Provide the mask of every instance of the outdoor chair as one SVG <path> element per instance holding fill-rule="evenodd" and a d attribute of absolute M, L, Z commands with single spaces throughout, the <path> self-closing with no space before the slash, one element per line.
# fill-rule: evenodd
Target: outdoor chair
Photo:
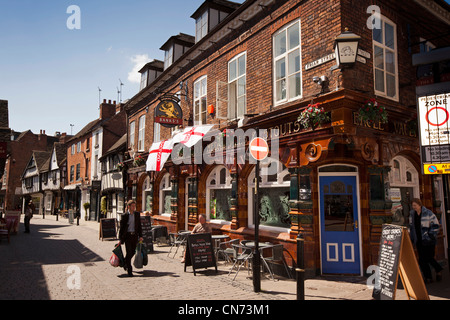
<path fill-rule="evenodd" d="M 239 243 L 239 239 L 235 239 L 230 241 L 220 243 L 217 249 L 216 254 L 216 259 L 217 261 L 220 255 L 225 259 L 226 263 L 231 262 L 236 259 L 236 251 L 233 247 L 233 244 L 237 244 Z"/>
<path fill-rule="evenodd" d="M 274 278 L 273 272 L 269 266 L 268 262 L 272 263 L 281 261 L 283 264 L 285 268 L 287 274 L 289 278 L 292 278 L 291 273 L 284 258 L 283 252 L 284 248 L 282 244 L 276 244 L 271 248 L 272 254 L 271 256 L 267 257 L 262 257 L 265 263 L 266 267 L 267 267 L 272 278 L 272 280 L 276 280 Z"/>
<path fill-rule="evenodd" d="M 187 237 L 188 231 L 186 230 L 181 230 L 177 233 L 171 233 L 170 236 L 170 241 L 172 244 L 168 253 L 168 256 L 170 256 L 170 254 L 173 248 L 176 248 L 176 250 L 172 258 L 175 258 L 176 255 L 180 246 L 185 246 L 187 242 Z"/>
<path fill-rule="evenodd" d="M 235 260 L 230 270 L 228 275 L 230 275 L 237 264 L 238 268 L 234 277 L 233 280 L 234 281 L 241 268 L 243 264 L 248 262 L 251 265 L 253 255 L 252 248 L 247 247 L 239 244 L 233 244 L 232 247 L 234 248 L 236 256 Z M 251 268 L 250 269 L 249 267 L 248 272 L 250 272 Z"/>

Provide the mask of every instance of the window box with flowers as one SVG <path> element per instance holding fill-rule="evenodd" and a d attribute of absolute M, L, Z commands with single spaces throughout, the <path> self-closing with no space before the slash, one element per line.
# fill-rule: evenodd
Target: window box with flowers
<path fill-rule="evenodd" d="M 303 128 L 307 129 L 311 128 L 313 130 L 321 125 L 330 121 L 330 116 L 329 112 L 325 112 L 324 108 L 320 106 L 320 102 L 316 104 L 308 104 L 307 108 L 302 111 L 298 119 Z"/>
<path fill-rule="evenodd" d="M 364 105 L 364 106 L 359 109 L 358 114 L 363 123 L 369 121 L 375 123 L 380 123 L 384 124 L 388 122 L 388 114 L 384 106 L 382 106 L 375 100 L 377 99 L 372 98 L 367 101 Z"/>
<path fill-rule="evenodd" d="M 140 155 L 139 155 L 135 157 L 133 163 L 134 166 L 137 167 L 141 166 L 145 164 L 145 162 L 144 158 Z"/>
<path fill-rule="evenodd" d="M 125 169 L 125 166 L 123 162 L 121 162 L 117 164 L 116 167 L 117 171 L 121 172 L 122 171 Z"/>

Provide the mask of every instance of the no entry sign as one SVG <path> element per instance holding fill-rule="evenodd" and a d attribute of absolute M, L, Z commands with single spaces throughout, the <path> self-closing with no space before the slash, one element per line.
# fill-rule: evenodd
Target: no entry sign
<path fill-rule="evenodd" d="M 250 153 L 252 157 L 256 160 L 261 161 L 268 157 L 269 151 L 269 147 L 267 141 L 261 138 L 254 138 L 250 143 Z"/>

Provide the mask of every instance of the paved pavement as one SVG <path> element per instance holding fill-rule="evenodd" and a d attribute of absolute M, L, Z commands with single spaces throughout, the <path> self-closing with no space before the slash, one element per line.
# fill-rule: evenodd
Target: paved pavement
<path fill-rule="evenodd" d="M 149 256 L 149 264 L 142 270 L 135 270 L 134 277 L 128 278 L 122 268 L 114 268 L 109 265 L 109 258 L 116 241 L 99 240 L 98 223 L 81 221 L 79 226 L 62 221 L 55 221 L 55 216 L 34 216 L 31 222 L 31 234 L 25 234 L 22 222 L 17 235 L 12 235 L 10 244 L 5 240 L 0 241 L 0 300 L 154 300 L 296 300 L 296 281 L 281 278 L 276 281 L 262 277 L 262 293 L 253 293 L 253 285 L 246 270 L 241 270 L 234 282 L 228 274 L 229 266 L 219 261 L 217 275 L 213 268 L 199 271 L 195 277 L 190 266 L 185 273 L 180 257 L 171 258 L 167 257 L 168 247 L 155 247 L 155 253 Z M 372 289 L 367 287 L 365 277 L 317 277 L 305 281 L 306 300 L 371 300 Z M 431 300 L 450 299 L 449 273 L 446 267 L 443 281 L 427 285 Z M 405 291 L 398 289 L 397 300 L 406 299 Z"/>

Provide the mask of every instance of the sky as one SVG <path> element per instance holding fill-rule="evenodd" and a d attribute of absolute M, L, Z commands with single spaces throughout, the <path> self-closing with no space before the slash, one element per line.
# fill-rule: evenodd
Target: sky
<path fill-rule="evenodd" d="M 91 121 L 99 117 L 99 87 L 101 100 L 118 100 L 118 90 L 122 81 L 122 100 L 130 99 L 138 92 L 140 75 L 137 71 L 146 63 L 154 59 L 164 60 L 164 52 L 158 49 L 171 37 L 181 32 L 195 35 L 195 21 L 190 17 L 205 0 L 133 0 L 129 1 L 109 0 L 0 0 L 0 99 L 9 101 L 9 127 L 16 131 L 32 130 L 35 134 L 44 129 L 48 135 L 54 135 L 56 131 L 75 134 Z M 74 11 L 71 5 L 75 5 L 79 8 Z M 233 0 L 240 3 L 245 0 Z"/>
<path fill-rule="evenodd" d="M 102 100 L 118 100 L 118 91 L 122 80 L 122 100 L 131 99 L 139 90 L 140 75 L 137 71 L 146 63 L 155 59 L 164 60 L 164 52 L 159 49 L 170 37 L 181 32 L 195 35 L 195 20 L 190 17 L 205 0 L 135 0 L 129 1 L 107 0 L 38 0 L 0 0 L 0 99 L 9 101 L 9 127 L 16 131 L 30 130 L 35 133 L 45 130 L 47 135 L 53 135 L 57 132 L 65 132 L 75 134 L 91 121 L 99 117 L 99 87 Z M 73 9 L 71 5 L 76 5 L 79 9 Z"/>

